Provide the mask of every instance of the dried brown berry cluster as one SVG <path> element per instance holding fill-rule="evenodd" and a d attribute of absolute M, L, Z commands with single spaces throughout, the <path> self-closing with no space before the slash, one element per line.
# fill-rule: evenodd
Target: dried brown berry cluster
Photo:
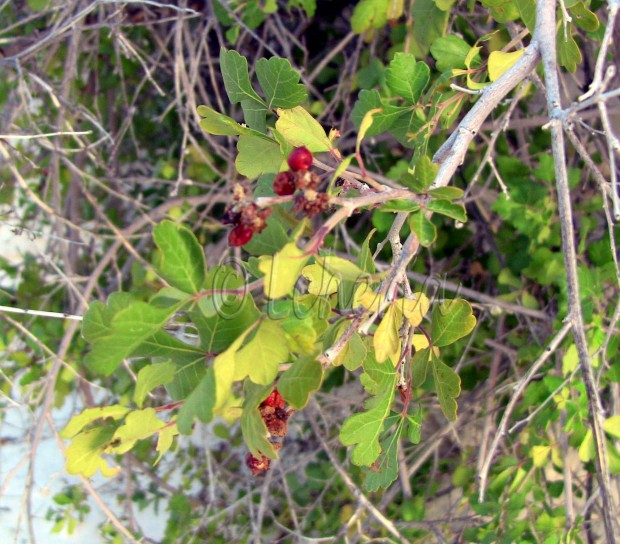
<path fill-rule="evenodd" d="M 255 233 L 260 233 L 266 226 L 266 220 L 273 211 L 269 208 L 260 208 L 253 202 L 248 201 L 247 197 L 248 195 L 247 190 L 239 184 L 236 184 L 233 189 L 233 197 L 232 202 L 225 210 L 221 219 L 222 223 L 234 225 L 234 228 L 229 232 L 228 239 L 229 245 L 235 247 L 241 246 L 249 242 Z"/>
<path fill-rule="evenodd" d="M 316 173 L 309 170 L 313 160 L 312 154 L 306 147 L 297 147 L 289 154 L 288 163 L 291 170 L 279 173 L 275 176 L 273 186 L 274 192 L 280 196 L 287 196 L 292 195 L 297 191 L 301 192 L 295 196 L 295 203 L 293 211 L 310 217 L 317 215 L 327 208 L 330 197 L 325 193 L 316 190 L 321 178 Z"/>
<path fill-rule="evenodd" d="M 285 437 L 288 433 L 288 419 L 293 414 L 293 410 L 287 410 L 285 400 L 275 388 L 264 401 L 259 405 L 258 409 L 268 430 L 273 448 L 277 451 L 281 448 L 282 444 L 273 440 Z M 270 469 L 270 459 L 261 454 L 260 460 L 252 454 L 248 453 L 246 457 L 246 464 L 251 471 L 253 475 L 258 475 Z"/>

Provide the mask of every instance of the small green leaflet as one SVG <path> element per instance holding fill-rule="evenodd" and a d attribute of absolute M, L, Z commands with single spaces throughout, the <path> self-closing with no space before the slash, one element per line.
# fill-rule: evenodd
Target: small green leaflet
<path fill-rule="evenodd" d="M 280 108 L 291 109 L 303 103 L 307 98 L 307 91 L 303 84 L 299 84 L 300 74 L 291 67 L 290 62 L 286 59 L 277 57 L 273 57 L 269 59 L 261 58 L 256 63 L 256 73 L 258 80 L 267 100 L 267 107 L 270 109 Z"/>
<path fill-rule="evenodd" d="M 433 350 L 426 348 L 417 352 L 412 359 L 412 381 L 415 387 L 421 386 L 425 381 L 430 370 L 438 397 L 440 407 L 445 417 L 452 421 L 456 420 L 457 414 L 457 404 L 455 399 L 460 395 L 460 377 L 456 372 L 436 357 Z"/>
<path fill-rule="evenodd" d="M 365 136 L 369 137 L 378 135 L 388 130 L 400 116 L 407 112 L 409 108 L 405 108 L 392 105 L 387 102 L 383 102 L 379 93 L 376 89 L 360 91 L 358 98 L 351 113 L 351 118 L 357 129 L 360 129 L 362 122 L 367 113 L 372 110 L 382 110 L 373 114 L 373 120 L 372 124 L 367 130 Z"/>
<path fill-rule="evenodd" d="M 429 247 L 435 241 L 437 234 L 436 227 L 426 216 L 424 212 L 421 210 L 411 214 L 408 221 L 411 230 L 415 233 L 419 240 L 420 244 L 424 247 Z"/>
<path fill-rule="evenodd" d="M 174 379 L 176 371 L 176 365 L 168 361 L 167 362 L 150 364 L 142 368 L 138 374 L 133 397 L 134 401 L 139 408 L 142 408 L 144 400 L 150 391 L 159 386 L 171 383 Z"/>
<path fill-rule="evenodd" d="M 222 47 L 220 54 L 220 67 L 223 78 L 226 91 L 229 98 L 232 103 L 239 103 L 245 100 L 250 100 L 265 107 L 265 103 L 252 88 L 249 78 L 247 59 L 233 50 L 228 51 Z"/>
<path fill-rule="evenodd" d="M 303 409 L 307 404 L 310 394 L 319 389 L 323 376 L 323 369 L 321 364 L 317 360 L 312 357 L 304 357 L 293 363 L 290 368 L 283 373 L 278 382 L 278 390 L 284 398 L 294 409 L 299 410 Z"/>
<path fill-rule="evenodd" d="M 398 52 L 395 55 L 386 71 L 386 83 L 393 92 L 405 99 L 408 103 L 416 104 L 430 80 L 430 68 L 423 62 L 416 62 L 414 55 Z"/>
<path fill-rule="evenodd" d="M 380 438 L 383 432 L 385 419 L 389 416 L 394 394 L 395 370 L 393 365 L 376 363 L 369 357 L 364 365 L 365 370 L 370 373 L 366 381 L 374 383 L 373 391 L 378 395 L 369 399 L 364 403 L 367 411 L 350 416 L 344 423 L 340 431 L 340 442 L 345 446 L 355 445 L 352 454 L 351 459 L 354 464 L 360 466 L 370 466 L 376 461 L 381 452 Z"/>
<path fill-rule="evenodd" d="M 206 261 L 203 249 L 194 235 L 189 229 L 181 225 L 177 225 L 170 221 L 164 220 L 154 228 L 153 235 L 155 243 L 159 249 L 155 264 L 158 272 L 169 284 L 187 293 L 195 294 L 199 292 L 204 282 L 206 273 Z"/>
<path fill-rule="evenodd" d="M 467 216 L 465 208 L 462 204 L 455 203 L 448 200 L 439 199 L 437 200 L 431 200 L 426 206 L 427 209 L 435 213 L 443 215 L 460 222 L 464 224 L 467 220 Z"/>
<path fill-rule="evenodd" d="M 304 146 L 314 153 L 329 151 L 333 146 L 319 122 L 303 108 L 300 106 L 290 109 L 277 109 L 278 120 L 276 122 L 276 129 L 289 144 L 294 147 L 299 147 Z"/>
<path fill-rule="evenodd" d="M 377 491 L 381 488 L 385 489 L 397 479 L 398 475 L 398 449 L 404 421 L 402 417 L 398 416 L 398 423 L 394 429 L 389 429 L 386 437 L 381 442 L 381 447 L 382 451 L 377 460 L 366 474 L 363 484 L 364 488 L 369 491 Z"/>
<path fill-rule="evenodd" d="M 465 300 L 461 299 L 454 299 L 435 306 L 432 314 L 431 341 L 434 346 L 439 347 L 445 346 L 451 344 L 470 333 L 473 329 L 476 323 L 476 319 L 473 314 L 471 305 Z"/>
<path fill-rule="evenodd" d="M 177 421 L 178 431 L 183 434 L 191 434 L 193 423 L 196 418 L 205 423 L 211 421 L 216 398 L 215 383 L 215 379 L 213 367 L 209 367 L 199 383 L 187 397 L 180 409 L 178 414 Z"/>
<path fill-rule="evenodd" d="M 437 38 L 432 44 L 430 50 L 431 54 L 436 60 L 436 66 L 438 70 L 442 72 L 455 68 L 465 69 L 465 59 L 471 47 L 462 38 L 455 35 L 449 35 Z"/>

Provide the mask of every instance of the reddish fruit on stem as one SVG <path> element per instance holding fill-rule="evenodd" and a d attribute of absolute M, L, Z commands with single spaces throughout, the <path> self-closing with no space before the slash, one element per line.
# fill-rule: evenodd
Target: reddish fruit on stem
<path fill-rule="evenodd" d="M 296 191 L 295 176 L 291 172 L 287 171 L 288 172 L 281 172 L 275 176 L 273 185 L 273 189 L 276 194 L 280 196 L 286 196 L 291 195 Z"/>
<path fill-rule="evenodd" d="M 291 153 L 288 158 L 288 164 L 292 171 L 306 170 L 312 165 L 313 157 L 312 153 L 305 147 L 299 147 L 294 149 Z"/>
<path fill-rule="evenodd" d="M 285 400 L 277 390 L 278 389 L 274 389 L 269 395 L 261 404 L 261 406 L 268 406 L 276 408 L 283 408 L 286 404 Z"/>
<path fill-rule="evenodd" d="M 228 236 L 228 242 L 230 246 L 235 247 L 242 246 L 250 241 L 254 233 L 253 229 L 245 225 L 241 224 L 242 225 L 238 225 L 231 230 Z"/>

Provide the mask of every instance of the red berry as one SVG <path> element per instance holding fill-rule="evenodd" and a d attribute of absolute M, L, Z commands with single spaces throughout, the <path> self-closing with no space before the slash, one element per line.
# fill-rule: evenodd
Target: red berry
<path fill-rule="evenodd" d="M 285 400 L 277 390 L 278 389 L 274 389 L 269 395 L 261 404 L 261 406 L 268 406 L 276 408 L 283 408 L 286 404 Z"/>
<path fill-rule="evenodd" d="M 298 147 L 293 150 L 290 154 L 288 158 L 288 164 L 292 171 L 307 170 L 312 164 L 313 160 L 313 156 L 311 152 L 305 147 Z"/>
<path fill-rule="evenodd" d="M 280 196 L 286 196 L 291 195 L 296 191 L 295 176 L 289 171 L 279 173 L 275 176 L 273 185 L 273 189 L 276 194 Z"/>
<path fill-rule="evenodd" d="M 230 246 L 235 247 L 242 246 L 250 241 L 254 233 L 252 228 L 242 224 L 240 224 L 233 228 L 229 233 L 228 238 L 228 242 Z"/>
<path fill-rule="evenodd" d="M 261 458 L 259 459 L 255 457 L 250 453 L 248 453 L 245 460 L 247 466 L 255 476 L 267 471 L 270 467 L 270 459 L 265 456 L 261 454 Z"/>

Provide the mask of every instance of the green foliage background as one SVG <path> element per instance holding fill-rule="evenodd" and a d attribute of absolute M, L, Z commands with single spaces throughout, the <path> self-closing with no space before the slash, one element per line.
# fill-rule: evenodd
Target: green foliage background
<path fill-rule="evenodd" d="M 100 471 L 130 485 L 133 495 L 119 493 L 111 507 L 117 516 L 100 527 L 102 541 L 139 541 L 143 530 L 131 516 L 132 509 L 154 506 L 168 521 L 160 542 L 297 542 L 309 537 L 334 541 L 597 542 L 604 535 L 585 390 L 571 336 L 564 338 L 526 384 L 495 454 L 487 459 L 499 423 L 517 385 L 561 328 L 568 308 L 565 266 L 541 68 L 521 83 L 485 122 L 448 187 L 428 191 L 438 169 L 431 159 L 479 97 L 478 92 L 511 68 L 535 30 L 535 0 L 189 1 L 167 7 L 153 3 L 60 2 L 33 0 L 0 4 L 0 228 L 40 241 L 42 250 L 16 259 L 0 253 L 0 306 L 87 316 L 83 322 L 1 312 L 2 414 L 18 401 L 40 418 L 74 400 L 85 410 L 62 433 L 73 483 L 56 496 L 49 530 L 71 531 L 89 509 L 79 479 Z M 229 249 L 220 219 L 235 183 L 250 179 L 255 197 L 272 197 L 272 178 L 293 146 L 305 144 L 330 168 L 323 172 L 328 183 L 338 163 L 329 151 L 338 148 L 350 173 L 362 172 L 428 197 L 421 204 L 400 199 L 362 209 L 327 234 L 323 246 L 369 276 L 387 269 L 394 255 L 385 241 L 398 211 L 411 212 L 400 232 L 403 240 L 413 231 L 423 247 L 406 271 L 413 290 L 435 300 L 425 322 L 432 342 L 442 353 L 420 347 L 411 362 L 414 391 L 401 413 L 393 364 L 378 362 L 378 343 L 355 334 L 337 365 L 319 369 L 316 345 L 327 349 L 347 327 L 319 304 L 308 318 L 276 322 L 258 318 L 266 309 L 287 316 L 289 301 L 205 296 L 199 293 L 239 289 L 265 272 L 291 266 L 281 251 L 299 252 L 291 240 L 309 239 L 322 220 L 299 224 L 284 204 L 273 213 L 268 229 L 240 251 Z M 603 407 L 610 475 L 616 488 L 620 464 L 619 270 L 608 183 L 611 176 L 609 134 L 595 105 L 575 111 L 574 134 L 583 147 L 567 146 L 581 300 L 591 358 Z M 557 44 L 565 106 L 578 99 L 592 81 L 607 17 L 604 1 L 570 1 L 558 10 Z M 289 366 L 278 384 L 295 413 L 278 460 L 267 476 L 252 477 L 244 464 L 247 449 L 275 457 L 256 407 L 267 395 L 282 363 Z M 348 265 L 314 258 L 303 274 L 310 287 L 319 275 L 338 278 L 338 295 L 318 290 L 338 311 L 337 297 L 354 293 Z M 398 335 L 383 332 L 391 323 L 385 316 L 371 333 L 398 344 Z M 229 397 L 221 397 L 223 369 L 233 366 Z M 478 499 L 484 461 L 490 462 L 485 499 Z M 618 127 L 618 99 L 605 103 Z M 607 63 L 619 58 L 617 39 L 608 50 Z M 618 90 L 618 75 L 610 75 L 604 91 Z M 209 435 L 209 448 L 195 437 L 199 428 Z"/>

